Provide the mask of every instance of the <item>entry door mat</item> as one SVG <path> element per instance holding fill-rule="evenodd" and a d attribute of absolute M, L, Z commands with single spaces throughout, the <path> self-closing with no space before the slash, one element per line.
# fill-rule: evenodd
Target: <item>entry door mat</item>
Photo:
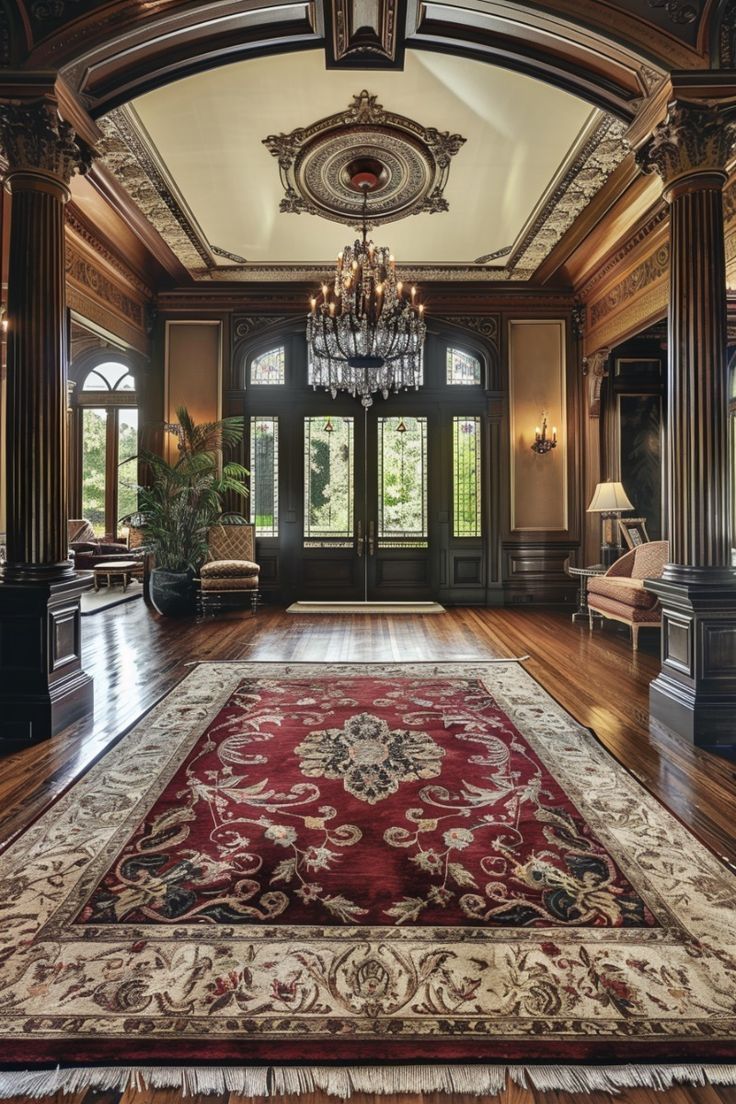
<path fill-rule="evenodd" d="M 703 1077 L 701 1062 L 731 1078 L 736 1047 L 736 878 L 646 791 L 517 664 L 201 664 L 0 856 L 0 1050 L 4 1069 L 33 1070 L 62 1063 L 71 1078 L 92 1076 L 78 1067 L 215 1066 L 222 1070 L 332 1062 L 336 1067 L 478 1063 L 478 1074 L 504 1063 L 553 1066 L 612 1064 L 633 1070 L 634 1084 L 660 1084 L 670 1064 Z"/>
<path fill-rule="evenodd" d="M 410 614 L 421 615 L 434 615 L 446 612 L 441 604 L 431 601 L 298 601 L 288 606 L 286 612 L 293 614 L 349 614 L 382 615 Z"/>

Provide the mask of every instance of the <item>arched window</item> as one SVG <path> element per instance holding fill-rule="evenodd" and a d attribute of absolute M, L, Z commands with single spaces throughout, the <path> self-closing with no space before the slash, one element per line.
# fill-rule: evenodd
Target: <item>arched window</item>
<path fill-rule="evenodd" d="M 267 351 L 253 358 L 250 365 L 250 385 L 262 385 L 279 386 L 285 383 L 285 349 L 283 345 Z"/>
<path fill-rule="evenodd" d="M 446 355 L 446 384 L 451 385 L 480 385 L 482 381 L 482 366 L 479 358 L 464 350 L 454 347 L 448 347 Z"/>
<path fill-rule="evenodd" d="M 137 510 L 137 462 L 134 458 L 138 451 L 138 415 L 135 377 L 126 355 L 99 351 L 91 358 L 83 358 L 81 365 L 73 365 L 70 374 L 76 385 L 72 396 L 73 418 L 72 446 L 76 461 L 72 466 L 73 480 L 71 498 L 72 512 L 89 521 L 98 537 L 116 538 L 126 517 Z"/>
<path fill-rule="evenodd" d="M 118 362 L 107 362 L 99 365 L 89 371 L 83 383 L 83 391 L 135 391 L 135 380 L 128 367 Z"/>

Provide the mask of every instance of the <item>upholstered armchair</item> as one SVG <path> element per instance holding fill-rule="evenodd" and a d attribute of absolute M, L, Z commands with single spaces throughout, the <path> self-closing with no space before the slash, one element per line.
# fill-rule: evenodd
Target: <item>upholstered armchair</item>
<path fill-rule="evenodd" d="M 260 596 L 259 585 L 260 567 L 255 561 L 255 527 L 247 522 L 230 520 L 225 524 L 220 524 L 210 527 L 208 534 L 208 558 L 200 570 L 200 599 L 202 612 L 213 612 L 225 605 L 240 605 L 249 600 L 253 613 L 256 612 Z"/>
<path fill-rule="evenodd" d="M 126 542 L 107 537 L 100 540 L 95 534 L 90 522 L 86 519 L 69 519 L 68 524 L 68 541 L 70 549 L 73 553 L 75 568 L 81 571 L 90 570 L 99 563 L 110 560 L 120 559 L 125 560 L 130 558 Z"/>
<path fill-rule="evenodd" d="M 644 580 L 660 578 L 670 553 L 668 541 L 655 541 L 642 544 L 616 560 L 604 575 L 591 577 L 588 581 L 587 600 L 590 628 L 592 632 L 595 614 L 630 625 L 633 651 L 638 649 L 638 633 L 642 626 L 661 627 L 661 608 L 656 595 L 644 588 Z"/>

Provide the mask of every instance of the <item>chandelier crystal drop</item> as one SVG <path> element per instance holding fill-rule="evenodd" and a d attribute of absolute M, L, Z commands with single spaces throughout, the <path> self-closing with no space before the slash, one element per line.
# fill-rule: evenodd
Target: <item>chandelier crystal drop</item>
<path fill-rule="evenodd" d="M 368 193 L 380 184 L 378 174 L 364 167 L 352 176 L 352 185 L 363 193 L 362 236 L 339 254 L 332 284 L 323 284 L 320 293 L 310 299 L 310 312 L 307 319 L 307 338 L 310 378 L 314 388 L 328 390 L 334 399 L 339 392 L 347 392 L 360 399 L 365 408 L 373 404 L 373 395 L 420 388 L 423 376 L 423 347 L 426 334 L 423 305 L 419 303 L 415 286 L 407 289 L 397 277 L 395 260 L 387 247 L 376 246 L 367 237 L 367 211 Z"/>

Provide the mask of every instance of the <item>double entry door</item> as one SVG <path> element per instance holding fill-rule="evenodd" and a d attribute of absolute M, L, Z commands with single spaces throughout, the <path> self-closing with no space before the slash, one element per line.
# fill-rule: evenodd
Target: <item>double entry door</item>
<path fill-rule="evenodd" d="M 414 413 L 402 400 L 400 409 L 380 400 L 367 410 L 353 404 L 348 413 L 324 403 L 322 412 L 303 416 L 303 486 L 301 546 L 297 572 L 296 596 L 303 599 L 344 600 L 406 600 L 431 598 L 436 587 L 428 504 L 431 476 L 429 413 Z"/>

